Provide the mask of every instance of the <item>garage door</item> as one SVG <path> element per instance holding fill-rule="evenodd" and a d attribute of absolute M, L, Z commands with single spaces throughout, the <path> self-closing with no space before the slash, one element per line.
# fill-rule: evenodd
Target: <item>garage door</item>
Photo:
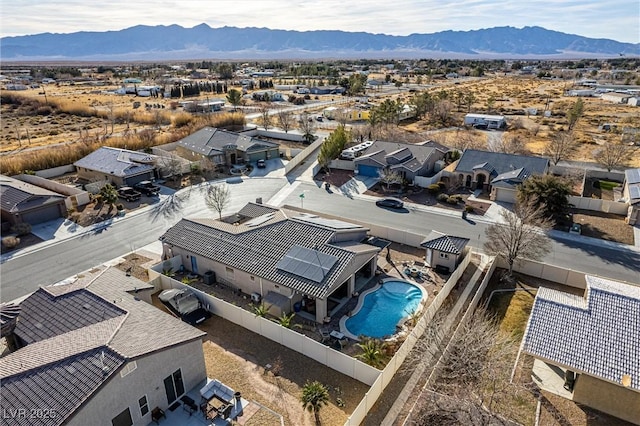
<path fill-rule="evenodd" d="M 31 225 L 45 222 L 57 219 L 61 217 L 59 206 L 58 204 L 54 204 L 40 209 L 27 212 L 22 214 L 22 221 L 31 224 Z"/>
<path fill-rule="evenodd" d="M 381 170 L 377 167 L 365 165 L 360 164 L 362 165 L 358 165 L 358 171 L 359 175 L 366 176 L 376 177 L 379 176 L 379 170 Z"/>
<path fill-rule="evenodd" d="M 515 191 L 510 189 L 502 188 L 496 188 L 495 201 L 498 201 L 508 203 L 514 203 L 515 201 Z"/>

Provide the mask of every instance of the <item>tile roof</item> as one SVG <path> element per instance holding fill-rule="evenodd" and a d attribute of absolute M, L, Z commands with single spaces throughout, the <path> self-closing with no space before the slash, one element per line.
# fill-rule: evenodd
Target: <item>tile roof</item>
<path fill-rule="evenodd" d="M 568 295 L 556 290 L 542 288 L 538 291 L 524 336 L 522 346 L 523 351 L 534 356 L 571 369 L 577 372 L 590 375 L 620 385 L 623 375 L 631 375 L 631 389 L 640 390 L 640 312 L 640 287 L 586 275 L 587 286 L 584 297 Z"/>
<path fill-rule="evenodd" d="M 11 420 L 11 424 L 20 426 L 25 425 L 33 426 L 40 425 L 53 426 L 63 424 L 86 399 L 88 395 L 95 393 L 125 362 L 123 358 L 109 348 L 102 346 L 72 356 L 52 365 L 45 366 L 2 379 L 2 409 L 6 412 L 11 412 L 20 409 L 43 408 L 56 415 L 52 418 L 41 416 L 19 416 Z"/>
<path fill-rule="evenodd" d="M 465 247 L 469 241 L 469 239 L 465 238 L 446 235 L 437 231 L 433 231 L 421 242 L 420 246 L 424 248 L 429 248 L 446 253 L 461 254 Z"/>
<path fill-rule="evenodd" d="M 108 147 L 102 147 L 74 163 L 74 166 L 83 168 L 119 177 L 124 177 L 133 176 L 153 170 L 155 167 L 156 156 L 144 153 L 116 148 Z"/>
<path fill-rule="evenodd" d="M 45 288 L 40 288 L 20 304 L 21 310 L 14 333 L 23 340 L 27 345 L 36 342 L 75 330 L 84 328 L 106 320 L 123 316 L 126 311 L 114 305 L 95 294 L 81 289 L 56 297 L 47 292 Z"/>
<path fill-rule="evenodd" d="M 15 213 L 44 205 L 63 202 L 66 197 L 64 195 L 15 179 L 0 175 L 0 203 L 1 209 L 8 212 Z"/>
<path fill-rule="evenodd" d="M 316 223 L 299 214 L 299 217 L 292 217 L 272 223 L 268 223 L 237 233 L 232 233 L 221 228 L 219 222 L 207 224 L 187 219 L 183 219 L 171 228 L 160 238 L 163 242 L 183 249 L 195 254 L 263 278 L 311 296 L 325 298 L 332 287 L 345 273 L 354 272 L 361 266 L 354 261 L 358 250 L 352 251 L 348 247 L 332 244 L 333 236 L 346 228 L 331 228 L 331 222 Z M 336 258 L 336 262 L 320 282 L 316 282 L 277 268 L 277 264 L 294 245 L 305 247 Z M 367 229 L 355 226 L 348 231 L 360 230 L 364 237 Z"/>
<path fill-rule="evenodd" d="M 128 360 L 183 343 L 203 338 L 205 333 L 137 298 L 134 292 L 154 287 L 115 268 L 108 268 L 89 283 L 78 289 L 77 282 L 52 287 L 52 293 L 43 287 L 22 302 L 15 333 L 28 344 L 0 359 L 0 378 L 2 382 L 3 408 L 44 407 L 57 410 L 57 418 L 48 423 L 35 420 L 19 424 L 61 424 L 114 373 Z"/>
<path fill-rule="evenodd" d="M 272 148 L 280 146 L 276 143 L 229 131 L 210 127 L 205 127 L 179 141 L 178 144 L 188 150 L 208 156 L 224 153 L 225 146 L 236 150 L 245 152 L 254 151 L 259 151 L 266 148 Z"/>
<path fill-rule="evenodd" d="M 474 169 L 479 168 L 489 171 L 494 170 L 496 176 L 516 169 L 525 168 L 532 174 L 542 174 L 547 170 L 549 163 L 548 159 L 540 157 L 501 153 L 470 149 L 466 149 L 456 164 L 454 172 L 461 172 L 472 173 Z"/>

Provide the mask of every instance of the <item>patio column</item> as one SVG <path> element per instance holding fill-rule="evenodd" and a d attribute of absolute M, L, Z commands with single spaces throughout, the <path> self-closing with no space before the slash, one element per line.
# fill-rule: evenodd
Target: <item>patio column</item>
<path fill-rule="evenodd" d="M 354 294 L 355 290 L 355 274 L 354 274 L 350 276 L 348 282 L 348 297 L 352 296 Z"/>
<path fill-rule="evenodd" d="M 321 323 L 323 323 L 324 319 L 327 315 L 327 303 L 326 299 L 317 299 L 315 300 L 316 304 L 316 322 Z"/>
<path fill-rule="evenodd" d="M 369 276 L 374 278 L 377 267 L 377 256 L 375 256 L 371 259 L 370 264 L 370 272 Z"/>

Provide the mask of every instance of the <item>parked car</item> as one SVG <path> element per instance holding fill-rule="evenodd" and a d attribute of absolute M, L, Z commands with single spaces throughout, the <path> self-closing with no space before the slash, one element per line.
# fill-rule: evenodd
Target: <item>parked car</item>
<path fill-rule="evenodd" d="M 581 234 L 582 229 L 581 224 L 577 223 L 573 223 L 570 228 L 569 232 L 575 234 Z"/>
<path fill-rule="evenodd" d="M 122 187 L 117 190 L 118 194 L 119 197 L 124 199 L 127 201 L 135 201 L 140 199 L 141 197 L 141 193 L 131 187 Z"/>
<path fill-rule="evenodd" d="M 395 198 L 387 197 L 389 198 L 384 198 L 376 201 L 376 205 L 380 207 L 387 207 L 397 209 L 402 209 L 404 206 L 402 201 L 396 198 Z"/>
<path fill-rule="evenodd" d="M 134 185 L 134 189 L 148 196 L 153 196 L 158 195 L 159 191 L 160 191 L 160 187 L 154 184 L 153 182 L 149 181 L 142 181 Z"/>
<path fill-rule="evenodd" d="M 162 292 L 159 296 L 159 300 L 174 314 L 189 324 L 194 326 L 203 322 L 207 319 L 211 317 L 211 313 L 205 309 L 200 301 L 192 291 L 188 289 L 170 289 Z"/>
<path fill-rule="evenodd" d="M 324 118 L 322 117 L 324 116 L 317 116 L 316 119 L 318 122 L 322 122 Z"/>
<path fill-rule="evenodd" d="M 257 168 L 266 168 L 266 161 L 264 159 L 261 159 L 257 160 Z"/>

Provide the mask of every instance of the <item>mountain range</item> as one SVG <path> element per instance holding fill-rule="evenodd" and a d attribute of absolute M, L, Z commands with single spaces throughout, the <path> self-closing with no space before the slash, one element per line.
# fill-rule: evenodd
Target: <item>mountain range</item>
<path fill-rule="evenodd" d="M 108 60 L 147 61 L 189 59 L 268 59 L 371 58 L 440 58 L 483 59 L 498 58 L 505 59 L 532 58 L 603 58 L 622 55 L 629 56 L 640 56 L 640 44 L 625 43 L 607 39 L 596 39 L 549 30 L 539 27 L 499 27 L 468 31 L 445 31 L 428 34 L 413 34 L 405 36 L 327 30 L 305 31 L 275 30 L 264 28 L 210 27 L 204 23 L 192 28 L 185 28 L 178 25 L 136 26 L 117 31 L 98 32 L 48 33 L 0 38 L 0 59 L 13 61 Z"/>

